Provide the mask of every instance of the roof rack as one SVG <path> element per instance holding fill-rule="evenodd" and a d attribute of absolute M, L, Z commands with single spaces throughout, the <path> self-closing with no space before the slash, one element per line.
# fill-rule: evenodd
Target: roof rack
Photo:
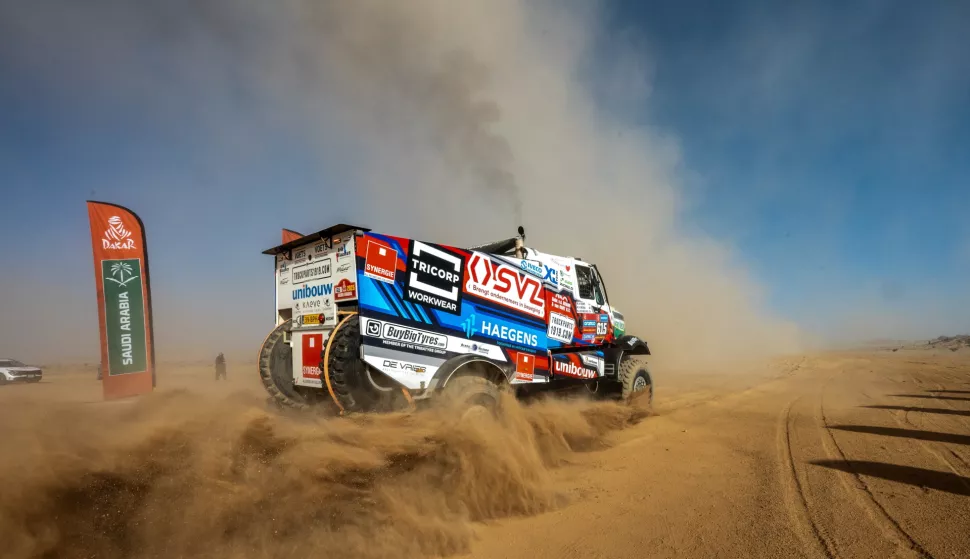
<path fill-rule="evenodd" d="M 514 253 L 516 245 L 517 237 L 493 242 L 468 248 L 466 250 L 482 252 L 499 255 L 508 255 Z"/>
<path fill-rule="evenodd" d="M 281 245 L 263 251 L 263 254 L 274 255 L 289 251 L 297 247 L 314 241 L 333 237 L 352 230 L 366 232 L 372 231 L 371 229 L 347 224 L 338 224 Z"/>

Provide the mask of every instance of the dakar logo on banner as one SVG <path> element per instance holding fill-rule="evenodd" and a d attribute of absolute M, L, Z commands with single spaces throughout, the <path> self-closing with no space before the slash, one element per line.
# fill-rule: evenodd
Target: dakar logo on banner
<path fill-rule="evenodd" d="M 119 216 L 113 216 L 108 219 L 108 227 L 104 234 L 102 241 L 103 249 L 112 250 L 135 249 L 135 242 L 132 238 L 132 233 L 125 228 L 124 224 Z"/>
<path fill-rule="evenodd" d="M 466 292 L 492 301 L 512 309 L 529 314 L 541 319 L 545 318 L 546 303 L 541 282 L 537 278 L 523 274 L 513 267 L 495 262 L 485 255 L 475 252 L 469 262 L 467 270 Z"/>

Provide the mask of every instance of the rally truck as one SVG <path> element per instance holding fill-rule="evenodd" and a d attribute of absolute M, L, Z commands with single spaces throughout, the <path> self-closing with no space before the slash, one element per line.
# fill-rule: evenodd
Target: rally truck
<path fill-rule="evenodd" d="M 366 228 L 340 224 L 303 237 L 284 230 L 284 243 L 263 252 L 275 258 L 275 327 L 267 336 L 259 351 L 258 368 L 263 385 L 278 405 L 299 408 L 321 405 L 340 413 L 413 409 L 439 400 L 494 407 L 504 389 L 525 397 L 551 390 L 586 390 L 596 398 L 638 399 L 650 405 L 653 391 L 652 377 L 642 358 L 651 354 L 646 340 L 626 333 L 622 316 L 609 302 L 606 286 L 596 265 L 577 258 L 546 254 L 526 246 L 523 227 L 515 237 L 475 247 L 461 248 L 378 233 Z"/>

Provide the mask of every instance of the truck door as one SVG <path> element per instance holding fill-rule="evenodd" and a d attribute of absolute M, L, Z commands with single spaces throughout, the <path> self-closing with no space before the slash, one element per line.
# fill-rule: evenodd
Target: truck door
<path fill-rule="evenodd" d="M 577 263 L 575 267 L 577 280 L 576 292 L 577 302 L 577 310 L 580 316 L 582 337 L 583 343 L 603 343 L 611 338 L 612 326 L 612 319 L 609 306 L 606 300 L 603 288 L 595 269 L 587 265 Z"/>

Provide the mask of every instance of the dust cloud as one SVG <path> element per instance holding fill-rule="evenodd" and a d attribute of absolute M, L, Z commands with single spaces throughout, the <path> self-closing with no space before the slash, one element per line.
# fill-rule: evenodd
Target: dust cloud
<path fill-rule="evenodd" d="M 0 534 L 6 559 L 63 558 L 133 559 L 165 557 L 259 558 L 316 556 L 322 554 L 372 558 L 436 556 L 467 551 L 474 537 L 471 522 L 538 513 L 563 505 L 569 497 L 552 483 L 549 470 L 567 462 L 574 453 L 603 447 L 606 434 L 638 421 L 646 414 L 634 407 L 584 401 L 547 401 L 524 407 L 508 396 L 497 418 L 481 417 L 460 421 L 454 410 L 440 409 L 411 414 L 329 419 L 307 415 L 284 416 L 264 409 L 259 398 L 242 392 L 218 400 L 183 391 L 156 394 L 130 405 L 51 404 L 43 408 L 26 402 L 4 405 L 4 443 L 0 458 Z"/>
<path fill-rule="evenodd" d="M 496 0 L 457 3 L 447 0 L 289 0 L 274 2 L 97 0 L 83 4 L 46 0 L 9 11 L 0 21 L 6 40 L 21 45 L 14 59 L 31 68 L 57 68 L 50 87 L 80 91 L 122 106 L 137 105 L 155 120 L 182 123 L 177 136 L 198 152 L 184 168 L 191 186 L 242 168 L 253 154 L 288 148 L 263 145 L 281 134 L 320 161 L 284 190 L 267 183 L 265 192 L 204 192 L 198 188 L 173 186 L 169 195 L 147 194 L 154 205 L 174 198 L 194 208 L 221 199 L 255 199 L 250 214 L 235 217 L 264 226 L 267 238 L 276 238 L 280 227 L 328 226 L 335 218 L 388 233 L 468 247 L 513 236 L 518 225 L 526 226 L 527 244 L 545 252 L 579 257 L 597 264 L 604 274 L 611 302 L 625 314 L 630 332 L 650 341 L 659 362 L 699 366 L 734 358 L 798 351 L 800 329 L 766 309 L 765 292 L 727 241 L 698 233 L 685 217 L 693 202 L 681 185 L 689 172 L 672 134 L 643 123 L 650 106 L 649 53 L 635 50 L 636 40 L 613 41 L 600 3 Z M 156 322 L 160 355 L 177 354 L 178 341 L 214 336 L 192 308 L 238 313 L 238 306 L 188 293 L 168 298 L 190 310 Z M 236 285 L 240 279 L 206 264 L 205 255 L 179 255 L 181 274 L 202 267 L 210 285 Z M 270 324 L 247 324 L 261 316 L 255 310 L 236 319 L 246 333 L 222 338 L 258 344 Z M 284 222 L 266 219 L 267 206 L 286 206 Z M 146 177 L 133 177 L 132 184 L 155 184 Z M 166 231 L 155 228 L 155 239 L 165 239 Z M 238 302 L 252 299 L 240 291 Z"/>
<path fill-rule="evenodd" d="M 640 53 L 618 52 L 614 68 L 594 49 L 605 34 L 598 11 L 571 3 L 504 0 L 456 4 L 440 0 L 421 0 L 414 2 L 300 2 L 288 4 L 289 21 L 295 22 L 280 43 L 300 78 L 282 71 L 271 81 L 282 99 L 303 98 L 302 87 L 328 92 L 321 110 L 343 114 L 342 131 L 364 162 L 356 175 L 356 186 L 375 202 L 359 213 L 378 229 L 465 246 L 512 235 L 520 223 L 526 227 L 529 244 L 543 251 L 580 257 L 598 264 L 605 276 L 610 299 L 628 318 L 628 331 L 651 341 L 660 362 L 691 366 L 796 351 L 801 337 L 796 326 L 773 316 L 763 307 L 763 290 L 733 255 L 729 244 L 687 232 L 681 219 L 687 206 L 679 181 L 683 171 L 675 142 L 601 103 L 602 99 L 624 99 L 626 107 L 649 103 L 644 72 L 632 72 Z M 601 91 L 602 82 L 619 91 Z"/>

